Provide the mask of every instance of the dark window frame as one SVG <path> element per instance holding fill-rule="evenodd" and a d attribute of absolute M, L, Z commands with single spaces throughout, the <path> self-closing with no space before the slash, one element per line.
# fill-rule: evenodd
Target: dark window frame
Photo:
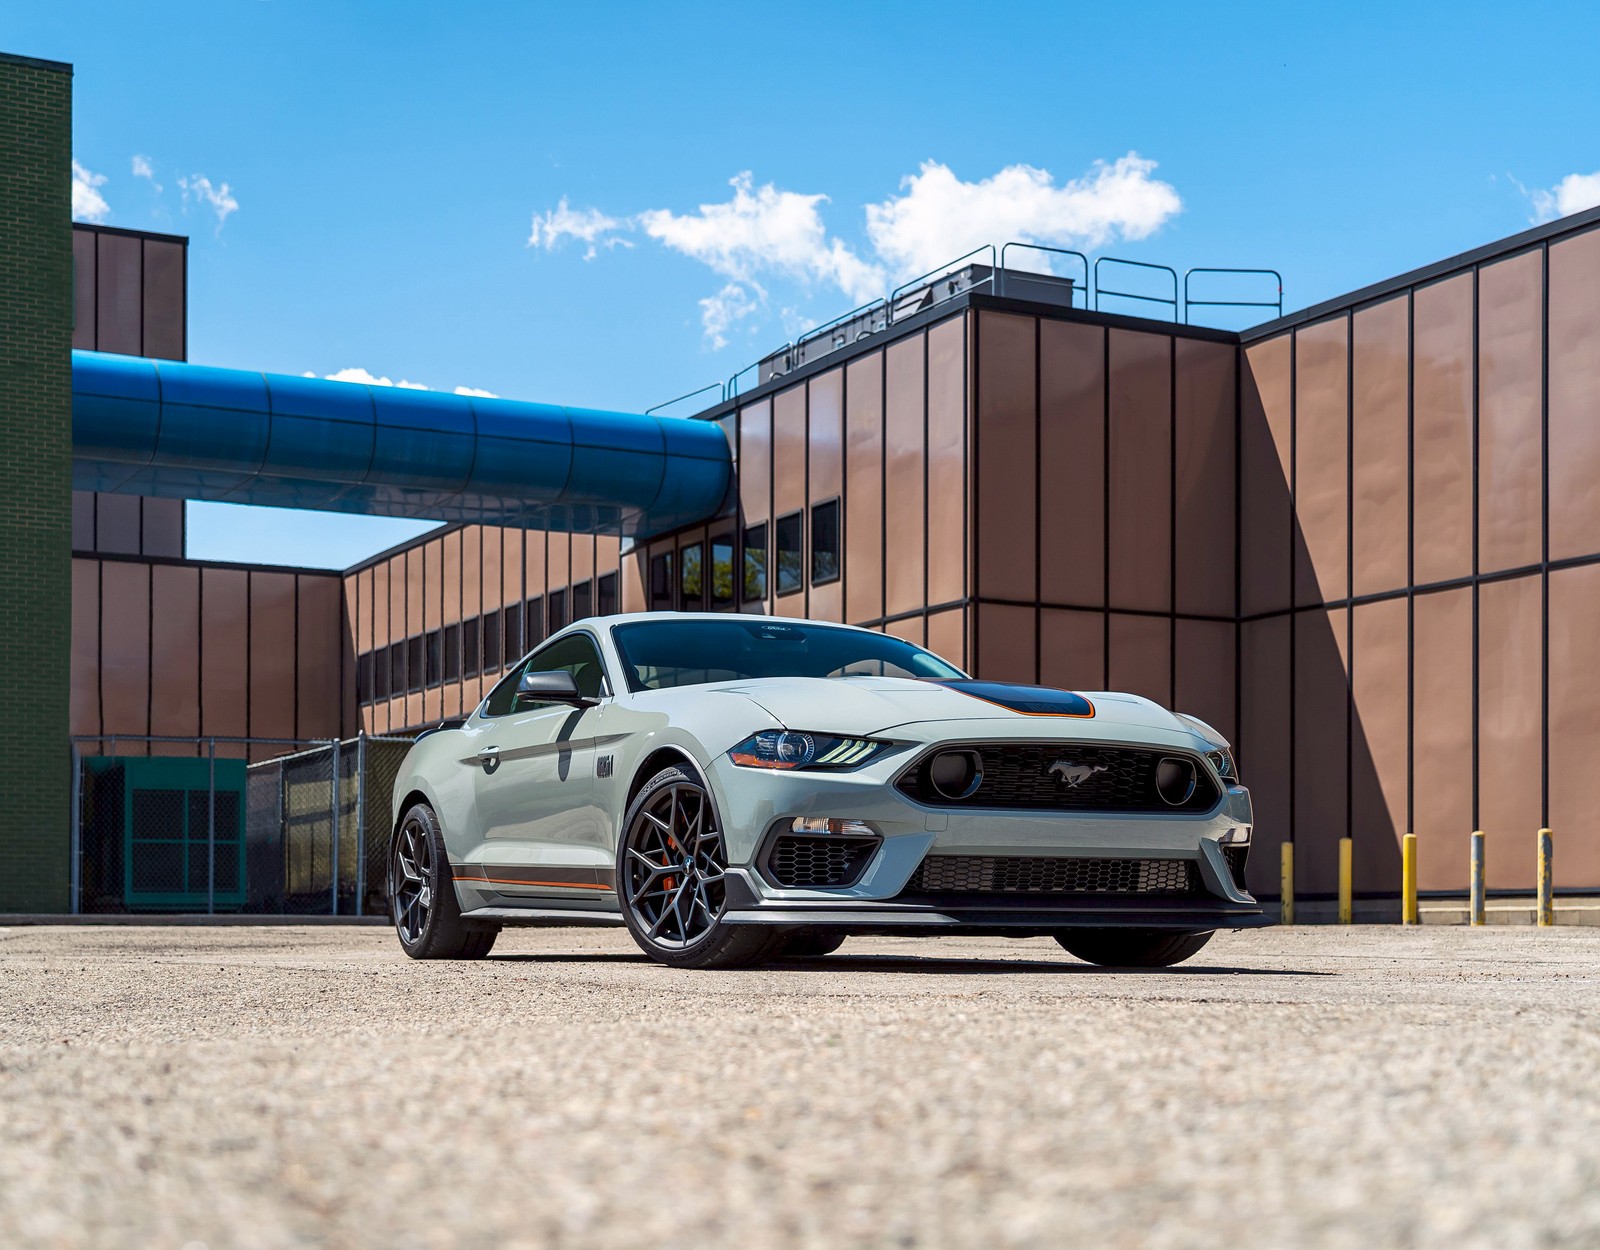
<path fill-rule="evenodd" d="M 739 603 L 744 604 L 765 603 L 770 587 L 770 522 L 763 521 L 744 527 L 739 558 L 737 562 L 740 574 Z M 759 551 L 757 572 L 760 579 L 760 594 L 750 594 L 750 563 L 753 551 Z M 753 543 L 751 537 L 760 531 L 760 543 Z"/>
<path fill-rule="evenodd" d="M 842 577 L 842 559 L 844 542 L 842 497 L 836 496 L 815 502 L 810 507 L 810 544 L 809 557 L 805 563 L 810 576 L 810 583 L 813 587 L 837 583 Z M 816 521 L 819 511 L 829 508 L 833 509 L 833 571 L 820 577 L 816 574 L 818 550 L 817 541 L 818 527 Z"/>
<path fill-rule="evenodd" d="M 776 518 L 773 524 L 773 568 L 776 573 L 773 590 L 776 597 L 784 597 L 803 592 L 806 587 L 806 554 L 805 531 L 806 509 L 798 509 Z M 794 583 L 786 588 L 783 581 L 785 549 L 782 545 L 782 528 L 791 521 L 798 528 L 796 577 Z"/>
<path fill-rule="evenodd" d="M 707 594 L 706 575 L 706 545 L 702 540 L 681 545 L 677 553 L 678 579 L 676 597 L 679 610 L 689 612 L 704 612 Z M 699 591 L 692 596 L 685 582 L 690 573 L 690 562 L 687 556 L 692 552 L 697 553 L 696 575 L 699 580 Z"/>

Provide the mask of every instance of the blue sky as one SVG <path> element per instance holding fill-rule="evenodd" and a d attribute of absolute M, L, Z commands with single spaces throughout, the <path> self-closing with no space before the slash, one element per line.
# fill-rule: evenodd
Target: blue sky
<path fill-rule="evenodd" d="M 260 0 L 144 4 L 11 1 L 0 16 L 0 48 L 76 65 L 74 146 L 87 210 L 112 224 L 190 234 L 191 359 L 207 363 L 326 376 L 346 369 L 446 389 L 462 386 L 544 401 L 635 411 L 731 374 L 806 326 L 960 250 L 1014 235 L 1171 266 L 1262 265 L 1281 269 L 1292 309 L 1525 228 L 1532 220 L 1600 200 L 1600 8 L 1589 5 L 1173 5 L 338 4 Z M 341 565 L 414 531 L 403 523 L 193 506 L 192 555 Z"/>

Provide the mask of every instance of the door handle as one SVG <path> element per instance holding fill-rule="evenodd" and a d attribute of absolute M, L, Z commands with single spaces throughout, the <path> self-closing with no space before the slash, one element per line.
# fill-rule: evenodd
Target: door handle
<path fill-rule="evenodd" d="M 498 763 L 499 751 L 498 746 L 489 746 L 477 751 L 477 758 L 487 768 L 491 768 Z"/>

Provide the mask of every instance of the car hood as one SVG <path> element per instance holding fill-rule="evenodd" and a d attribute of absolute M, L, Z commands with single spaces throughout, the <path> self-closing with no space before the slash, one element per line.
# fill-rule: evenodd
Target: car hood
<path fill-rule="evenodd" d="M 1203 746 L 1205 741 L 1192 727 L 1156 703 L 1136 695 L 1113 692 L 1071 692 L 1002 683 L 952 683 L 883 677 L 813 678 L 784 677 L 721 684 L 721 689 L 748 697 L 788 729 L 870 736 L 905 729 L 917 738 L 939 736 L 926 730 L 938 724 L 973 723 L 971 732 L 1011 736 L 1110 740 L 1173 736 Z M 1052 712 L 1025 711 L 1020 708 L 1059 709 Z"/>

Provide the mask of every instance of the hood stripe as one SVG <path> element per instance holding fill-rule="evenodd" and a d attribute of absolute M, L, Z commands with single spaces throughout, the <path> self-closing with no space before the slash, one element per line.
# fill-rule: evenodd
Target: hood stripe
<path fill-rule="evenodd" d="M 973 680 L 931 681 L 931 683 L 978 700 L 1002 707 L 1021 715 L 1086 719 L 1095 717 L 1094 705 L 1086 698 L 1073 692 L 1035 686 Z"/>

